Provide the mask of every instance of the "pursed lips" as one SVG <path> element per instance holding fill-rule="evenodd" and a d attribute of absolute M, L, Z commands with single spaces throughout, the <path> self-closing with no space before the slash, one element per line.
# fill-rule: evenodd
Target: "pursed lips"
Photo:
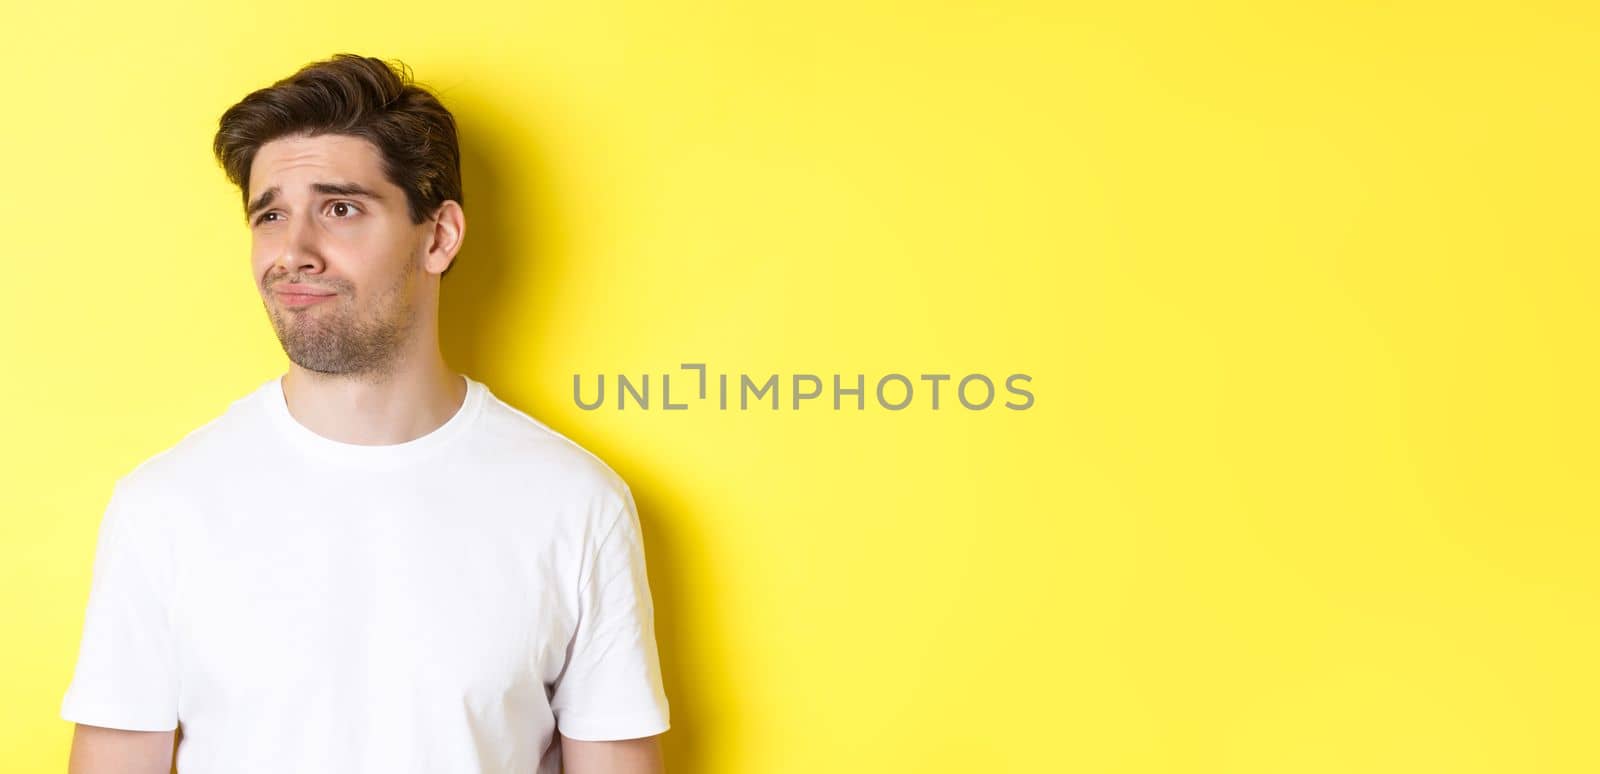
<path fill-rule="evenodd" d="M 313 285 L 293 283 L 287 283 L 275 286 L 274 291 L 282 294 L 299 295 L 332 295 L 333 291 L 325 290 Z"/>
<path fill-rule="evenodd" d="M 299 284 L 286 284 L 275 287 L 274 291 L 285 304 L 296 306 L 302 306 L 312 304 L 335 295 L 335 293 L 312 286 Z"/>

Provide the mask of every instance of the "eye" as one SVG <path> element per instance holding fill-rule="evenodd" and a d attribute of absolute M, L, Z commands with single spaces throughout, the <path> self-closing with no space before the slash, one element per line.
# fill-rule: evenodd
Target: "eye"
<path fill-rule="evenodd" d="M 344 219 L 356 213 L 362 212 L 360 208 L 352 202 L 340 201 L 331 203 L 330 210 L 335 213 L 339 219 Z M 256 219 L 255 224 L 258 225 L 277 221 L 269 221 L 268 218 L 280 214 L 274 210 L 264 213 Z"/>

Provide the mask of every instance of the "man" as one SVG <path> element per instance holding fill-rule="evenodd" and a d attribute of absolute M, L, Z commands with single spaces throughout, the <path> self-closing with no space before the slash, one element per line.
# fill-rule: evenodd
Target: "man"
<path fill-rule="evenodd" d="M 80 652 L 60 713 L 76 724 L 69 769 L 74 774 L 179 771 L 183 774 L 415 772 L 641 774 L 663 770 L 656 736 L 668 728 L 638 516 L 630 487 L 597 457 L 495 396 L 485 384 L 449 369 L 440 351 L 437 324 L 441 281 L 465 234 L 455 120 L 401 65 L 342 53 L 249 95 L 222 115 L 213 150 L 244 201 L 252 242 L 252 273 L 290 367 L 115 482 L 100 528 Z"/>

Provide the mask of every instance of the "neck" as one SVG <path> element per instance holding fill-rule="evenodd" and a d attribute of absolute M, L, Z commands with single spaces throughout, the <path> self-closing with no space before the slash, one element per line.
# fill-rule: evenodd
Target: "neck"
<path fill-rule="evenodd" d="M 399 359 L 380 372 L 333 374 L 311 371 L 292 363 L 283 378 L 284 398 L 291 415 L 305 427 L 331 440 L 360 445 L 386 445 L 402 443 L 424 436 L 451 419 L 464 403 L 467 386 L 463 376 L 450 369 L 435 345 L 422 356 L 415 355 Z"/>

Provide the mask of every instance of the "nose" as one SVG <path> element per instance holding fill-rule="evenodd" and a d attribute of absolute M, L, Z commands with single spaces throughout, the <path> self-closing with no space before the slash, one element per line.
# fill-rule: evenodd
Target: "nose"
<path fill-rule="evenodd" d="M 294 218 L 288 226 L 288 233 L 277 261 L 277 270 L 286 270 L 289 274 L 308 273 L 319 273 L 324 268 L 324 258 L 321 253 L 319 226 L 313 218 Z"/>

